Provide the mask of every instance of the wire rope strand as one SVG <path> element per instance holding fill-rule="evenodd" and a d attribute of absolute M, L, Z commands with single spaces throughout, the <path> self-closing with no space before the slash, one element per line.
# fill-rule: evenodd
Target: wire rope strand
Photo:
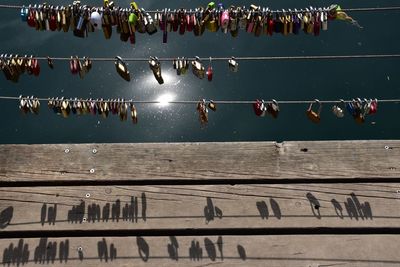
<path fill-rule="evenodd" d="M 211 100 L 216 104 L 238 105 L 245 104 L 253 104 L 256 100 Z M 123 100 L 120 98 L 119 102 L 122 103 L 150 104 L 158 104 L 163 101 L 151 100 Z M 315 100 L 288 100 L 276 101 L 280 104 L 308 104 L 315 101 Z M 197 104 L 200 100 L 181 100 L 179 101 L 168 101 L 169 104 Z M 74 102 L 75 101 L 84 101 L 88 100 L 97 101 L 102 101 L 97 98 L 62 98 L 65 100 Z M 400 99 L 377 99 L 378 103 L 400 103 Z M 0 100 L 19 100 L 21 97 L 11 96 L 0 96 Z M 319 103 L 324 104 L 335 104 L 340 102 L 340 100 L 320 100 Z M 56 99 L 52 97 L 50 98 L 43 98 L 33 96 L 33 98 L 42 101 L 47 101 L 51 99 L 53 100 Z M 110 99 L 100 98 L 104 101 L 111 101 Z M 351 102 L 354 100 L 344 100 L 345 103 Z M 27 98 L 31 96 L 24 96 L 21 98 Z M 58 97 L 58 100 L 61 100 L 61 97 Z M 116 99 L 112 99 L 113 102 Z M 210 99 L 205 101 L 211 101 Z"/>
<path fill-rule="evenodd" d="M 258 56 L 238 57 L 234 57 L 236 60 L 243 61 L 268 61 L 291 60 L 329 60 L 352 59 L 377 59 L 396 58 L 400 58 L 400 54 L 362 54 L 358 55 L 322 55 L 300 56 Z M 208 61 L 211 58 L 212 61 L 226 61 L 232 58 L 232 57 L 199 57 L 200 60 Z M 93 61 L 114 61 L 117 59 L 114 57 L 93 57 L 95 58 L 88 57 Z M 150 58 L 121 58 L 125 61 L 138 62 L 147 62 Z M 71 60 L 71 57 L 60 57 L 49 57 L 51 60 L 58 61 L 67 61 Z M 172 61 L 178 58 L 170 57 L 163 58 L 158 58 L 159 61 Z M 43 56 L 33 57 L 39 60 L 46 60 L 49 58 Z M 190 60 L 195 60 L 195 57 L 184 58 Z M 81 60 L 84 58 L 77 58 Z M 23 58 L 25 56 L 19 56 Z"/>
<path fill-rule="evenodd" d="M 341 9 L 342 11 L 347 12 L 370 12 L 389 11 L 393 11 L 400 10 L 400 6 L 390 6 L 386 7 L 363 7 L 349 8 L 345 8 Z M 4 4 L 0 4 L 0 8 L 7 9 L 20 9 L 24 7 L 25 6 L 17 5 L 12 5 Z M 146 12 L 151 13 L 157 13 L 163 11 L 161 10 L 146 10 Z"/>

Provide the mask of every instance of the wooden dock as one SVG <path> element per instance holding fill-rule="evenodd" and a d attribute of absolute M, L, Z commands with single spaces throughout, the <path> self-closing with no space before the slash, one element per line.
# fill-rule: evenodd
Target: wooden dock
<path fill-rule="evenodd" d="M 216 266 L 302 266 L 306 267 L 329 266 L 400 266 L 400 141 L 347 141 L 202 143 L 10 145 L 0 145 L 0 261 L 3 266 Z"/>

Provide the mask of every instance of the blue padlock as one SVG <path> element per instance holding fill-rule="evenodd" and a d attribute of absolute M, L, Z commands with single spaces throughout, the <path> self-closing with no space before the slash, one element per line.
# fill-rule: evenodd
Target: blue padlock
<path fill-rule="evenodd" d="M 348 102 L 346 105 L 346 107 L 347 111 L 351 114 L 350 115 L 354 116 L 355 112 L 355 108 L 352 102 Z"/>
<path fill-rule="evenodd" d="M 24 5 L 21 9 L 20 13 L 21 17 L 21 19 L 24 23 L 25 22 L 27 21 L 28 13 L 28 7 L 27 9 Z"/>

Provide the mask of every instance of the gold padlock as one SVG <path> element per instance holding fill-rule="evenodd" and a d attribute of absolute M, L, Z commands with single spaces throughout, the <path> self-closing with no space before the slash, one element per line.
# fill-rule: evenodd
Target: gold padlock
<path fill-rule="evenodd" d="M 125 62 L 123 61 L 121 57 L 117 56 L 116 58 L 115 65 L 117 73 L 125 80 L 129 82 L 130 80 L 130 73 L 127 67 Z"/>
<path fill-rule="evenodd" d="M 310 103 L 309 107 L 306 112 L 307 117 L 313 122 L 315 123 L 319 123 L 321 119 L 320 114 L 321 114 L 322 106 L 322 105 L 318 99 L 315 99 L 315 102 Z M 315 112 L 312 108 L 314 103 L 319 104 L 319 107 L 317 112 Z"/>

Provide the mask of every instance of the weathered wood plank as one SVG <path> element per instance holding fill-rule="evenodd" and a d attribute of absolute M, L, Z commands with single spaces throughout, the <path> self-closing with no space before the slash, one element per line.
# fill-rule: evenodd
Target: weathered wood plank
<path fill-rule="evenodd" d="M 392 183 L 378 184 L 309 184 L 233 185 L 163 186 L 109 186 L 0 188 L 0 232 L 9 231 L 24 231 L 83 230 L 178 229 L 246 228 L 251 229 L 272 228 L 355 227 L 359 228 L 380 227 L 398 227 L 400 197 L 398 191 L 400 184 Z"/>
<path fill-rule="evenodd" d="M 0 145 L 0 181 L 16 181 L 105 180 L 127 180 L 172 179 L 180 180 L 225 178 L 234 179 L 303 178 L 315 178 L 362 177 L 366 178 L 387 177 L 400 177 L 400 141 L 331 141 L 291 142 L 277 143 L 273 142 L 209 143 L 129 144 L 81 144 L 47 145 Z M 97 149 L 97 153 L 92 153 L 93 149 Z M 66 148 L 70 153 L 64 153 Z"/>
<path fill-rule="evenodd" d="M 391 266 L 400 266 L 400 255 L 397 250 L 400 243 L 400 236 L 394 235 L 359 236 L 352 235 L 338 236 L 329 236 L 215 236 L 205 237 L 201 236 L 191 237 L 134 237 L 80 238 L 24 239 L 0 240 L 0 249 L 3 253 L 3 266 L 36 266 L 40 265 L 72 267 L 79 266 L 208 266 L 215 265 L 221 266 L 305 266 L 309 267 L 326 266 L 358 266 L 362 267 Z"/>

